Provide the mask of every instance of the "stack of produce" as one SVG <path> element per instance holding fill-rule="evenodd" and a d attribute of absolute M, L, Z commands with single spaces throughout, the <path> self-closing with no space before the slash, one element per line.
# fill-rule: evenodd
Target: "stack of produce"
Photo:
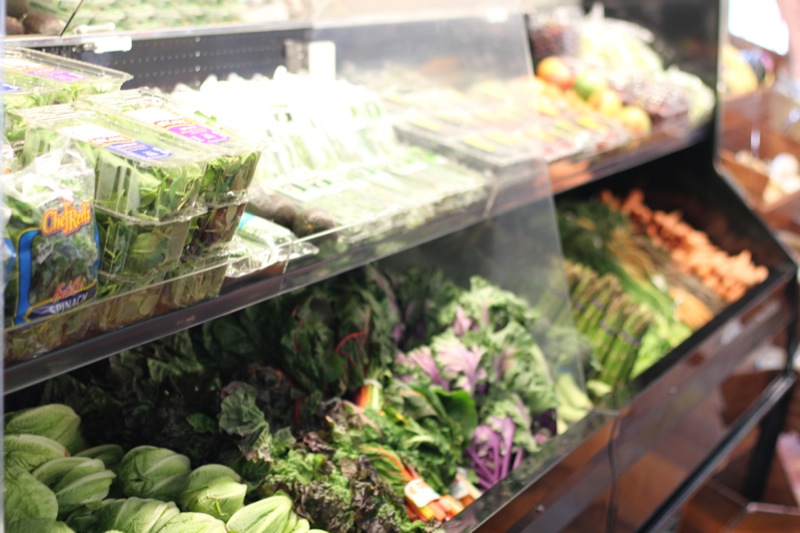
<path fill-rule="evenodd" d="M 272 246 L 228 248 L 248 201 L 247 192 L 264 145 L 179 106 L 152 91 L 118 91 L 127 74 L 38 52 L 8 47 L 0 60 L 8 85 L 6 136 L 8 208 L 3 263 L 11 283 L 5 299 L 7 338 L 6 360 L 29 358 L 95 331 L 108 330 L 217 295 L 227 273 L 230 251 L 248 259 L 247 264 L 237 264 L 237 274 L 288 261 L 295 237 L 281 228 L 268 228 L 279 242 Z M 314 246 L 297 247 L 299 256 L 314 253 Z M 100 307 L 90 305 L 97 296 L 104 300 Z M 69 263 L 65 269 L 53 261 L 57 258 Z"/>
<path fill-rule="evenodd" d="M 385 276 L 370 267 L 251 308 L 48 382 L 41 392 L 27 391 L 9 402 L 69 404 L 82 418 L 80 447 L 112 443 L 83 454 L 114 456 L 109 498 L 102 496 L 63 517 L 75 531 L 97 531 L 95 524 L 127 502 L 131 510 L 140 504 L 134 498 L 169 501 L 161 512 L 207 513 L 231 527 L 241 512 L 288 496 L 287 513 L 293 508 L 299 521 L 333 532 L 414 532 L 434 529 L 516 468 L 526 455 L 539 453 L 543 443 L 556 433 L 556 413 L 578 420 L 590 406 L 570 375 L 554 376 L 539 346 L 554 346 L 553 329 L 530 304 L 476 277 L 468 290 L 459 288 L 434 271 Z M 119 522 L 101 522 L 102 527 L 122 528 Z M 574 359 L 574 354 L 562 353 L 559 359 Z"/>
<path fill-rule="evenodd" d="M 232 76 L 227 81 L 207 80 L 198 91 L 179 86 L 172 95 L 179 101 L 208 110 L 221 119 L 254 136 L 266 135 L 273 141 L 262 156 L 248 211 L 286 227 L 301 237 L 328 233 L 349 243 L 375 237 L 389 230 L 416 226 L 434 217 L 456 212 L 486 199 L 487 181 L 484 177 L 425 150 L 408 148 L 398 144 L 380 101 L 376 95 L 360 87 L 339 81 L 326 82 L 288 74 L 280 68 L 272 79 L 256 76 L 251 81 Z"/>
<path fill-rule="evenodd" d="M 252 140 L 203 116 L 199 109 L 183 106 L 168 97 L 149 89 L 139 89 L 92 97 L 82 100 L 82 104 L 107 116 L 127 118 L 137 128 L 166 132 L 178 139 L 188 140 L 204 150 L 211 152 L 214 156 L 207 164 L 199 189 L 199 203 L 206 211 L 193 222 L 187 241 L 185 252 L 189 257 L 206 257 L 219 253 L 232 238 L 248 200 L 248 189 L 253 179 L 262 151 L 267 145 L 266 140 Z"/>
<path fill-rule="evenodd" d="M 764 281 L 768 276 L 768 268 L 754 264 L 750 250 L 744 250 L 735 255 L 731 255 L 713 244 L 705 233 L 693 228 L 683 220 L 681 214 L 676 211 L 669 213 L 651 209 L 644 204 L 644 194 L 639 190 L 633 190 L 623 201 L 607 194 L 603 197 L 612 207 L 627 215 L 636 229 L 648 235 L 653 243 L 669 252 L 671 257 L 680 270 L 686 274 L 693 275 L 700 279 L 704 285 L 728 302 L 733 302 L 741 298 L 748 289 Z"/>
<path fill-rule="evenodd" d="M 583 108 L 582 101 L 605 115 L 620 120 L 637 137 L 649 135 L 651 126 L 667 123 L 676 127 L 686 123 L 697 125 L 709 120 L 714 104 L 714 92 L 696 76 L 673 66 L 666 68 L 663 60 L 654 49 L 655 36 L 647 29 L 626 21 L 606 18 L 594 12 L 584 16 L 579 12 L 562 10 L 550 16 L 538 14 L 530 30 L 538 76 L 566 91 L 569 103 L 577 109 Z M 571 89 L 581 97 L 576 99 Z"/>
<path fill-rule="evenodd" d="M 599 199 L 567 202 L 559 206 L 559 224 L 564 252 L 568 260 L 567 271 L 577 329 L 592 339 L 596 359 L 586 368 L 587 376 L 609 385 L 619 385 L 640 374 L 710 320 L 728 303 L 741 298 L 746 290 L 767 278 L 767 268 L 753 264 L 749 250 L 732 256 L 712 244 L 707 235 L 683 222 L 680 214 L 652 210 L 643 203 L 643 193 L 634 189 L 623 201 L 604 190 Z"/>
<path fill-rule="evenodd" d="M 119 445 L 109 444 L 88 448 L 81 434 L 80 417 L 67 405 L 50 404 L 6 415 L 4 434 L 4 491 L 6 532 L 20 531 L 94 533 L 110 531 L 166 533 L 198 532 L 211 533 L 311 533 L 310 523 L 293 512 L 292 500 L 282 493 L 245 505 L 248 488 L 234 470 L 219 464 L 208 464 L 192 470 L 189 458 L 167 449 L 150 446 L 139 446 L 125 453 Z"/>
<path fill-rule="evenodd" d="M 592 377 L 612 387 L 618 387 L 627 382 L 633 370 L 637 355 L 644 337 L 655 321 L 651 311 L 647 307 L 639 305 L 626 295 L 618 278 L 612 274 L 607 273 L 601 276 L 588 267 L 568 262 L 565 265 L 570 296 L 575 310 L 575 325 L 578 330 L 589 338 L 595 348 L 596 370 Z"/>
<path fill-rule="evenodd" d="M 8 112 L 53 104 L 72 103 L 82 96 L 118 91 L 125 82 L 132 78 L 129 74 L 32 50 L 8 46 L 4 48 L 0 61 L 4 77 L 3 103 L 6 114 L 4 118 L 4 138 L 10 142 L 16 153 L 21 150 L 25 134 L 25 122 L 17 115 Z"/>

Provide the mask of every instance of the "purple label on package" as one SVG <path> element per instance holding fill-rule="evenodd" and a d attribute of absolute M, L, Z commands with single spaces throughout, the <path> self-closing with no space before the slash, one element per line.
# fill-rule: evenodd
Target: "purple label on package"
<path fill-rule="evenodd" d="M 46 68 L 44 69 L 32 70 L 26 71 L 26 74 L 36 77 L 61 82 L 74 82 L 84 80 L 84 76 L 66 71 L 56 69 Z"/>
<path fill-rule="evenodd" d="M 127 157 L 132 157 L 140 159 L 151 160 L 163 159 L 172 156 L 171 152 L 161 149 L 149 144 L 137 141 L 111 144 L 104 146 L 109 150 Z"/>
<path fill-rule="evenodd" d="M 176 134 L 190 139 L 197 142 L 207 144 L 218 144 L 230 140 L 230 137 L 221 133 L 215 131 L 207 127 L 197 124 L 184 124 L 168 128 L 169 131 Z"/>

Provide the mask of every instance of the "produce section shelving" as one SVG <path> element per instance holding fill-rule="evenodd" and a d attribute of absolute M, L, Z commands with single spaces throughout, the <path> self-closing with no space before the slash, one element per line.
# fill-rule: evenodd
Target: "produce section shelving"
<path fill-rule="evenodd" d="M 763 423 L 762 441 L 768 443 L 783 401 L 794 383 L 788 356 L 783 370 L 718 438 L 683 465 L 685 474 L 647 502 L 642 515 L 628 516 L 622 493 L 665 447 L 680 445 L 679 431 L 713 392 L 718 391 L 762 341 L 784 334 L 787 355 L 796 349 L 797 296 L 796 269 L 761 222 L 747 208 L 712 167 L 714 125 L 706 125 L 679 137 L 664 138 L 601 159 L 571 167 L 532 168 L 523 179 L 496 183 L 486 202 L 458 214 L 441 217 L 413 229 L 395 231 L 370 242 L 301 266 L 292 266 L 278 276 L 248 279 L 225 287 L 217 298 L 89 338 L 4 369 L 5 393 L 11 393 L 135 346 L 175 333 L 293 290 L 472 227 L 514 211 L 539 209 L 540 204 L 551 207 L 552 195 L 582 195 L 608 185 L 624 189 L 632 182 L 643 181 L 668 205 L 686 207 L 693 199 L 709 209 L 708 217 L 697 216 L 698 227 L 719 228 L 717 216 L 732 222 L 724 228 L 743 238 L 761 261 L 771 267 L 770 277 L 728 308 L 640 377 L 547 446 L 544 452 L 527 462 L 446 525 L 446 531 L 647 531 L 661 529 L 725 456 L 756 424 Z M 271 71 L 284 62 L 285 41 L 311 39 L 311 25 L 305 22 L 124 33 L 131 41 L 131 50 L 95 54 L 99 36 L 22 40 L 23 44 L 125 70 L 136 75 L 135 85 L 156 85 L 168 88 L 178 83 L 197 83 L 211 74 L 223 76 L 233 72 L 244 76 Z M 635 2 L 608 2 L 610 11 L 635 20 L 639 12 Z M 718 12 L 714 2 L 702 2 L 699 8 L 711 20 Z M 717 35 L 704 35 L 696 39 L 713 48 Z M 679 9 L 686 2 L 662 0 L 661 4 Z M 760 485 L 756 472 L 753 487 Z M 687 174 L 673 180 L 675 173 Z"/>
<path fill-rule="evenodd" d="M 334 277 L 342 273 L 461 230 L 525 205 L 532 205 L 549 197 L 549 185 L 545 172 L 533 170 L 527 180 L 501 184 L 490 194 L 491 202 L 483 202 L 457 214 L 440 218 L 413 229 L 396 231 L 373 242 L 351 246 L 343 254 L 333 254 L 320 260 L 295 268 L 290 264 L 288 271 L 276 276 L 239 281 L 224 289 L 219 297 L 142 321 L 121 329 L 89 338 L 6 368 L 4 375 L 5 393 L 11 393 L 55 376 L 97 361 L 109 356 L 200 324 L 296 289 Z"/>

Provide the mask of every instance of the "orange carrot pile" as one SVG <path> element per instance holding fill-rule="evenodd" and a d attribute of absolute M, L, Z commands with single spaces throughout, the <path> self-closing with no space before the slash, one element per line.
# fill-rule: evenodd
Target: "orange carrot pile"
<path fill-rule="evenodd" d="M 742 297 L 749 288 L 765 280 L 768 274 L 767 268 L 755 265 L 749 250 L 745 250 L 737 255 L 731 255 L 713 244 L 705 233 L 693 228 L 683 220 L 680 212 L 667 212 L 651 209 L 643 203 L 644 196 L 641 190 L 634 188 L 623 202 L 607 191 L 602 192 L 602 199 L 613 208 L 619 210 L 628 216 L 636 228 L 649 236 L 653 243 L 667 250 L 678 267 L 683 272 L 697 276 L 703 284 L 729 302 L 735 301 Z"/>

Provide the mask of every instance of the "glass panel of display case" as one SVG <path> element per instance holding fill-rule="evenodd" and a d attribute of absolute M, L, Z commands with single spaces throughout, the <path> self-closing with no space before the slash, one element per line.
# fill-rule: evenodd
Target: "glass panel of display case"
<path fill-rule="evenodd" d="M 555 493 L 565 496 L 558 503 L 572 502 L 574 511 L 586 508 L 603 493 L 611 472 L 608 454 L 608 443 L 611 436 L 611 418 L 595 412 L 582 386 L 583 370 L 589 347 L 576 336 L 555 226 L 552 199 L 546 198 L 483 223 L 383 260 L 381 265 L 390 278 L 412 286 L 397 291 L 401 313 L 408 312 L 402 345 L 414 349 L 400 351 L 399 358 L 419 358 L 424 353 L 432 353 L 434 363 L 444 370 L 443 343 L 454 335 L 459 343 L 482 351 L 482 367 L 495 357 L 495 350 L 483 342 L 493 336 L 505 337 L 502 351 L 509 354 L 508 365 L 496 375 L 502 379 L 475 390 L 476 401 L 482 405 L 480 418 L 490 415 L 491 395 L 519 394 L 510 378 L 513 366 L 526 361 L 531 339 L 535 341 L 548 365 L 558 404 L 555 410 L 557 437 L 540 450 L 513 464 L 506 474 L 495 476 L 496 486 L 489 482 L 490 473 L 481 469 L 477 456 L 467 466 L 481 470 L 482 488 L 490 490 L 446 527 L 448 531 L 466 531 L 490 519 L 494 527 L 504 520 L 506 525 L 533 520 L 566 526 L 566 514 L 556 511 Z M 529 382 L 525 387 L 530 393 L 520 397 L 521 405 L 537 420 L 542 420 L 540 387 Z M 573 477 L 577 471 L 598 480 L 596 494 Z M 523 493 L 526 504 L 516 505 L 514 509 L 500 510 L 510 496 Z M 422 310 L 441 308 L 441 304 L 454 290 L 459 296 L 441 312 L 430 314 Z M 534 518 L 527 513 L 540 504 L 554 511 Z M 482 429 L 475 434 L 472 451 L 479 452 Z M 507 336 L 522 324 L 517 341 Z M 408 299 L 415 292 L 425 297 Z M 545 441 L 541 426 L 539 440 Z M 490 419 L 481 418 L 481 426 Z M 464 324 L 468 331 L 461 335 Z"/>

